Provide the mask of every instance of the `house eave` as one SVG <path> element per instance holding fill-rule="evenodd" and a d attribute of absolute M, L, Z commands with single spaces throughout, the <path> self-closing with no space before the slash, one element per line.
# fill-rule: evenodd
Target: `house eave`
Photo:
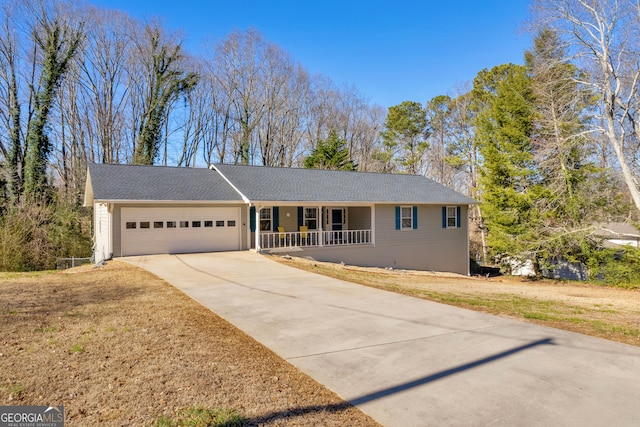
<path fill-rule="evenodd" d="M 290 201 L 272 200 L 250 200 L 249 203 L 254 206 L 363 206 L 386 205 L 428 205 L 432 206 L 459 205 L 465 205 L 477 204 L 468 202 L 464 203 L 450 201 L 434 202 L 412 201 L 345 201 L 323 200 Z"/>
<path fill-rule="evenodd" d="M 244 200 L 162 200 L 156 199 L 152 200 L 140 199 L 94 199 L 94 203 L 102 203 L 125 204 L 163 204 L 180 205 L 185 204 L 190 205 L 201 204 L 217 204 L 215 205 L 224 204 L 232 205 L 245 204 Z"/>
<path fill-rule="evenodd" d="M 98 198 L 92 198 L 90 204 L 86 204 L 88 200 L 85 201 L 85 206 L 91 206 L 96 203 L 135 204 L 168 204 L 175 205 L 184 204 L 188 205 L 203 204 L 218 204 L 262 206 L 343 206 L 347 207 L 383 205 L 429 205 L 433 206 L 454 205 L 468 205 L 468 203 L 446 202 L 393 201 L 345 201 L 323 200 L 308 200 L 304 201 L 300 200 L 294 201 L 270 200 L 188 200 L 162 199 L 155 199 L 151 200 L 145 199 L 114 199 L 108 198 L 104 199 Z"/>
<path fill-rule="evenodd" d="M 338 201 L 323 200 L 325 201 L 309 200 L 304 201 L 300 200 L 296 201 L 268 200 L 251 200 L 250 203 L 253 206 L 294 206 L 292 207 L 301 206 L 372 206 L 378 203 L 375 202 L 365 201 L 352 202 Z"/>

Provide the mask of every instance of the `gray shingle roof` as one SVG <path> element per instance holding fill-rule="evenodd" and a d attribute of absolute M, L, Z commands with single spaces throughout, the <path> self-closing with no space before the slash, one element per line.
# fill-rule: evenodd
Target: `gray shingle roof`
<path fill-rule="evenodd" d="M 240 195 L 221 177 L 209 169 L 150 166 L 99 164 L 90 164 L 88 170 L 94 200 L 179 201 L 242 201 Z"/>
<path fill-rule="evenodd" d="M 443 204 L 474 204 L 476 201 L 423 176 L 341 171 L 332 171 L 312 169 L 278 168 L 221 164 L 213 166 L 225 177 L 245 196 L 251 201 L 312 202 L 363 202 L 386 203 Z"/>
<path fill-rule="evenodd" d="M 278 168 L 221 164 L 213 166 L 218 172 L 202 168 L 185 168 L 153 166 L 90 164 L 85 202 L 92 203 L 91 199 L 110 201 L 233 201 L 242 202 L 242 197 L 233 187 L 253 202 L 330 202 L 345 203 L 349 202 L 435 204 L 473 204 L 477 201 L 422 176 L 289 168 Z"/>

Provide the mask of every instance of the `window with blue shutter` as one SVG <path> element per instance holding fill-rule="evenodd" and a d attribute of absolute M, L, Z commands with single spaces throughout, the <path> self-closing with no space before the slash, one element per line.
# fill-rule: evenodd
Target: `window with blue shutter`
<path fill-rule="evenodd" d="M 418 215 L 418 208 L 417 206 L 413 206 L 412 212 L 413 216 L 412 221 L 413 225 L 413 229 L 417 229 L 418 227 L 418 219 L 417 221 Z"/>
<path fill-rule="evenodd" d="M 461 222 L 460 218 L 461 214 L 461 206 L 442 206 L 442 228 L 457 228 L 461 227 Z"/>
<path fill-rule="evenodd" d="M 396 230 L 406 230 L 417 229 L 417 206 L 396 206 L 395 210 L 396 214 Z"/>
<path fill-rule="evenodd" d="M 442 208 L 442 228 L 447 228 L 447 208 L 448 207 L 444 206 Z"/>

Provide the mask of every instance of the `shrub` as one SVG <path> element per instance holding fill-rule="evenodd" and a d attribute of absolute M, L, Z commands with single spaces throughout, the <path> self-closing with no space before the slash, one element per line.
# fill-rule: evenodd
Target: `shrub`
<path fill-rule="evenodd" d="M 9 207 L 0 214 L 0 271 L 28 271 L 50 269 L 55 268 L 56 257 L 88 257 L 91 253 L 90 217 L 88 213 L 63 202 L 40 203 L 36 202 L 25 202 L 18 205 Z"/>
<path fill-rule="evenodd" d="M 586 261 L 592 280 L 599 283 L 632 289 L 636 289 L 640 288 L 640 249 L 632 247 L 618 248 L 620 249 L 603 248 L 590 250 Z"/>

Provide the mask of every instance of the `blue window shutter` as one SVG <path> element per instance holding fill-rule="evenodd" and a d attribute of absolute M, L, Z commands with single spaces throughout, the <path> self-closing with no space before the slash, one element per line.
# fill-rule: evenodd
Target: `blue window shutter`
<path fill-rule="evenodd" d="M 418 208 L 417 206 L 413 206 L 413 229 L 417 229 L 418 227 Z"/>
<path fill-rule="evenodd" d="M 304 211 L 303 207 L 298 207 L 297 212 L 298 210 L 298 225 L 299 227 L 304 225 Z"/>
<path fill-rule="evenodd" d="M 400 230 L 401 228 L 401 217 L 400 206 L 396 206 L 395 208 L 396 220 L 396 230 Z"/>
<path fill-rule="evenodd" d="M 279 207 L 275 205 L 272 209 L 272 231 L 274 231 L 274 232 L 278 230 L 279 222 Z"/>
<path fill-rule="evenodd" d="M 443 206 L 442 209 L 442 228 L 447 228 L 447 210 L 446 206 Z"/>
<path fill-rule="evenodd" d="M 456 224 L 459 229 L 461 226 L 461 207 L 459 206 L 457 207 L 456 216 Z"/>
<path fill-rule="evenodd" d="M 251 206 L 249 215 L 250 217 L 250 230 L 251 232 L 255 232 L 256 228 L 256 210 L 255 206 Z"/>

